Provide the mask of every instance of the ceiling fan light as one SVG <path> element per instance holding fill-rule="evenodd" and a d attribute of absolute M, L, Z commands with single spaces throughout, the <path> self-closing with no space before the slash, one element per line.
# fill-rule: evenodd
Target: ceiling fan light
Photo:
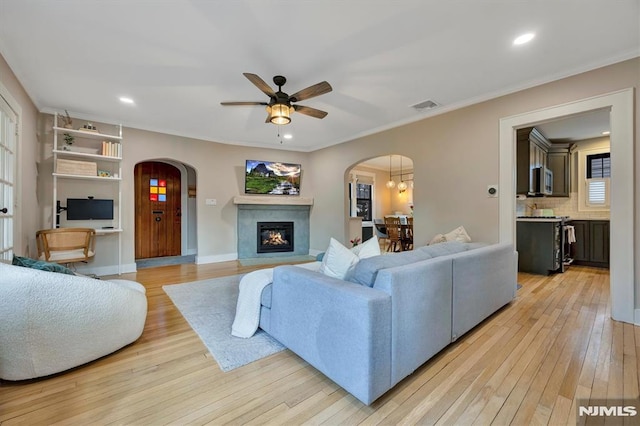
<path fill-rule="evenodd" d="M 270 122 L 277 125 L 288 125 L 291 121 L 290 116 L 291 108 L 287 105 L 278 103 L 271 106 L 269 112 L 271 117 Z"/>

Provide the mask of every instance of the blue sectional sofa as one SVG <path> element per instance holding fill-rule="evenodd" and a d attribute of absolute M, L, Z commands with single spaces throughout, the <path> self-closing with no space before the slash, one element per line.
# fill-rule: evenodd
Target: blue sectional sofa
<path fill-rule="evenodd" d="M 376 256 L 359 261 L 349 281 L 332 278 L 317 272 L 291 266 L 275 267 L 273 283 L 263 291 L 260 326 L 267 332 L 365 404 L 370 404 L 440 351 L 493 313 L 514 299 L 517 285 L 517 254 L 511 244 L 486 244 L 450 242 L 419 248 L 409 252 Z"/>

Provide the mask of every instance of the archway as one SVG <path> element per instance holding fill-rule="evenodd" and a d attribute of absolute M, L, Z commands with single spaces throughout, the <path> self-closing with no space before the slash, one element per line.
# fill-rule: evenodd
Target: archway
<path fill-rule="evenodd" d="M 409 216 L 413 214 L 414 201 L 413 196 L 413 161 L 408 157 L 397 154 L 389 154 L 363 160 L 349 167 L 345 173 L 345 229 L 347 237 L 347 241 L 357 237 L 365 240 L 372 237 L 376 232 L 374 221 L 390 215 Z M 387 185 L 388 181 L 393 181 L 393 186 Z"/>

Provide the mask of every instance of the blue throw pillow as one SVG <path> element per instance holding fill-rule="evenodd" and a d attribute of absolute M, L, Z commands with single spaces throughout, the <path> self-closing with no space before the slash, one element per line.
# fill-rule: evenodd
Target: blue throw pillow
<path fill-rule="evenodd" d="M 45 271 L 54 272 L 67 274 L 72 275 L 76 274 L 70 269 L 60 264 L 22 257 L 14 255 L 12 262 L 13 265 L 25 267 Z"/>

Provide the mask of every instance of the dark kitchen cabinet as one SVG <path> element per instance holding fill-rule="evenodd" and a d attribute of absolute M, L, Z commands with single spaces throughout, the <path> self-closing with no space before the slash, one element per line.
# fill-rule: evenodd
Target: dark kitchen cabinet
<path fill-rule="evenodd" d="M 549 141 L 533 127 L 530 127 L 517 130 L 516 147 L 516 194 L 531 194 L 535 192 L 534 184 L 532 180 L 531 170 L 538 167 L 548 167 L 548 152 L 550 145 Z"/>
<path fill-rule="evenodd" d="M 516 240 L 518 256 L 518 270 L 522 272 L 526 272 L 546 275 L 552 272 L 560 270 L 562 265 L 561 237 L 560 232 L 561 224 L 557 221 L 541 221 L 518 221 L 516 225 Z"/>
<path fill-rule="evenodd" d="M 609 234 L 609 221 L 605 220 L 575 220 L 570 223 L 575 228 L 576 243 L 572 244 L 573 263 L 577 265 L 583 265 L 609 268 L 609 262 L 610 239 Z"/>
<path fill-rule="evenodd" d="M 547 163 L 548 161 L 548 167 L 553 173 L 553 182 L 552 197 L 570 197 L 570 154 L 568 150 L 558 152 L 552 151 L 548 152 Z"/>

